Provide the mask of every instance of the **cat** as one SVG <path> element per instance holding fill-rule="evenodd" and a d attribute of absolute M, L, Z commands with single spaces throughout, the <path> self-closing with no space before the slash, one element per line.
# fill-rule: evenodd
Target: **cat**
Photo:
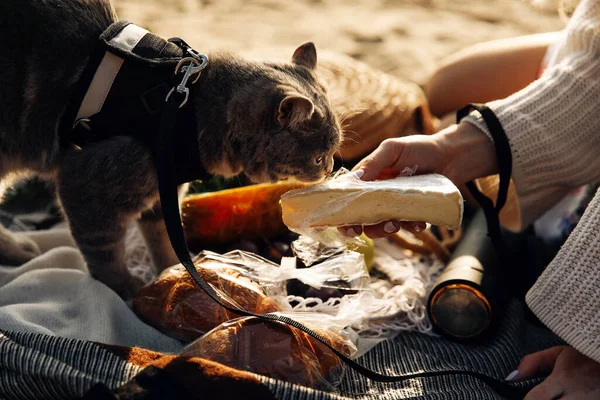
<path fill-rule="evenodd" d="M 97 38 L 117 17 L 109 0 L 3 0 L 0 4 L 0 167 L 0 179 L 14 172 L 29 172 L 55 182 L 58 201 L 74 238 L 86 261 L 90 274 L 128 300 L 143 283 L 130 275 L 124 263 L 124 235 L 129 224 L 135 219 L 149 248 L 156 273 L 179 262 L 171 248 L 162 217 L 153 162 L 147 148 L 129 136 L 116 136 L 77 150 L 60 145 L 58 125 L 72 89 L 82 72 Z M 342 133 L 339 122 L 331 109 L 325 87 L 316 77 L 317 54 L 313 43 L 307 43 L 297 49 L 289 62 L 265 62 L 251 61 L 226 53 L 209 54 L 210 62 L 204 71 L 200 89 L 193 92 L 201 161 L 210 174 L 232 177 L 243 172 L 254 183 L 291 178 L 308 182 L 318 182 L 332 171 L 334 154 L 340 145 Z M 0 263 L 21 265 L 40 253 L 34 242 L 23 238 L 17 239 L 0 226 Z M 180 188 L 180 198 L 186 192 L 183 184 Z"/>

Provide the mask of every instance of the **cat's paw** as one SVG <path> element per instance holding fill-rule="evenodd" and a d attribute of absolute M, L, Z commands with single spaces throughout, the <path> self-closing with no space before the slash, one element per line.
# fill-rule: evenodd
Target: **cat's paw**
<path fill-rule="evenodd" d="M 30 239 L 24 236 L 17 236 L 12 235 L 4 237 L 5 236 L 0 237 L 0 264 L 18 266 L 23 264 L 40 255 L 41 251 L 36 243 Z"/>

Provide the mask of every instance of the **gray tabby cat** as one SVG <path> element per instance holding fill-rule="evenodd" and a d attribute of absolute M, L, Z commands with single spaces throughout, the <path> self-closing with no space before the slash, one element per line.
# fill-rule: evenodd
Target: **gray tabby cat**
<path fill-rule="evenodd" d="M 31 172 L 56 181 L 58 197 L 74 238 L 85 258 L 92 276 L 106 284 L 126 299 L 142 284 L 128 274 L 124 261 L 124 234 L 130 222 L 136 219 L 152 254 L 153 263 L 158 271 L 178 262 L 170 246 L 158 201 L 157 182 L 149 150 L 130 137 L 115 137 L 79 150 L 61 147 L 57 129 L 71 90 L 81 73 L 97 38 L 116 18 L 108 0 L 1 0 L 0 5 L 0 161 L 0 179 L 13 172 Z M 310 42 L 298 48 L 289 63 L 258 63 L 223 54 L 212 54 L 201 86 L 193 91 L 201 156 L 205 169 L 210 173 L 229 177 L 244 172 L 255 182 L 271 181 L 291 177 L 304 181 L 318 181 L 333 170 L 333 157 L 341 141 L 341 129 L 329 106 L 325 89 L 315 76 L 316 50 Z M 5 229 L 0 227 L 0 262 L 19 265 L 36 256 L 40 252 L 34 243 L 23 239 L 17 240 Z"/>

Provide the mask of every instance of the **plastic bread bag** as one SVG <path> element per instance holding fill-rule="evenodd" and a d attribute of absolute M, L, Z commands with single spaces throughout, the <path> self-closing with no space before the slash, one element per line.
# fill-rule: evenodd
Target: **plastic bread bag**
<path fill-rule="evenodd" d="M 254 253 L 241 250 L 234 250 L 224 254 L 220 254 L 210 251 L 203 251 L 194 258 L 195 265 L 208 269 L 219 269 L 225 266 L 230 269 L 235 271 L 246 278 L 256 282 L 264 290 L 266 295 L 271 295 L 275 293 L 282 293 L 285 289 L 285 283 L 281 277 L 281 271 L 279 265 L 263 257 Z"/>
<path fill-rule="evenodd" d="M 289 282 L 298 282 L 317 291 L 324 289 L 341 292 L 362 290 L 366 287 L 369 277 L 365 267 L 362 254 L 350 252 L 340 254 L 310 268 L 296 268 L 295 258 L 284 258 L 284 264 L 280 266 L 255 254 L 237 250 L 222 255 L 208 251 L 204 251 L 194 258 L 194 263 L 203 278 L 212 286 L 223 301 L 243 310 L 259 313 L 265 313 L 285 310 L 291 308 L 286 299 Z M 154 280 L 140 290 L 133 299 L 133 310 L 144 321 L 169 335 L 185 341 L 193 340 L 218 325 L 238 316 L 227 311 L 210 298 L 192 279 L 181 264 L 166 269 Z"/>
<path fill-rule="evenodd" d="M 334 391 L 341 381 L 347 367 L 330 349 L 311 336 L 291 326 L 278 322 L 266 321 L 253 317 L 244 317 L 229 321 L 217 327 L 184 348 L 181 355 L 185 357 L 199 357 L 218 362 L 227 366 L 259 374 L 276 379 L 316 389 Z M 355 343 L 356 337 L 351 329 L 346 329 L 326 315 L 311 313 L 284 314 L 315 331 L 337 350 L 351 358 L 355 357 L 357 349 Z"/>
<path fill-rule="evenodd" d="M 281 196 L 282 219 L 290 230 L 303 236 L 307 236 L 328 247 L 335 247 L 362 240 L 348 237 L 339 232 L 338 227 L 357 225 L 375 225 L 389 220 L 408 221 L 421 221 L 437 226 L 446 227 L 453 230 L 459 228 L 462 222 L 463 210 L 463 199 L 459 189 L 447 178 L 439 174 L 412 175 L 413 170 L 406 171 L 398 176 L 382 176 L 380 180 L 364 181 L 355 173 L 342 169 L 331 178 L 320 184 L 287 192 Z"/>
<path fill-rule="evenodd" d="M 144 321 L 165 333 L 183 341 L 192 341 L 222 323 L 238 316 L 227 311 L 206 294 L 193 280 L 184 267 L 180 264 L 165 270 L 154 280 L 140 290 L 134 298 L 132 304 L 134 312 Z M 215 259 L 204 259 L 200 262 L 194 261 L 198 272 L 215 291 L 222 301 L 237 308 L 257 313 L 268 313 L 283 310 L 282 306 L 266 295 L 261 286 L 227 264 Z"/>

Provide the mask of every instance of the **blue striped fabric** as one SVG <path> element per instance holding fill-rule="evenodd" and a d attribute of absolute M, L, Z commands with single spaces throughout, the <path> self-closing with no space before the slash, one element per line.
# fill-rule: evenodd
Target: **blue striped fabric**
<path fill-rule="evenodd" d="M 94 384 L 101 382 L 111 388 L 119 387 L 138 373 L 140 368 L 127 363 L 122 359 L 94 343 L 39 334 L 0 331 L 0 399 L 74 399 L 83 396 Z"/>
<path fill-rule="evenodd" d="M 102 383 L 112 389 L 119 387 L 137 374 L 141 370 L 95 343 L 39 334 L 0 331 L 0 399 L 73 399 L 83 396 L 95 383 Z M 369 368 L 390 374 L 407 374 L 416 372 L 454 369 L 478 371 L 501 380 L 514 369 L 523 355 L 563 343 L 548 330 L 525 323 L 523 304 L 515 302 L 510 306 L 501 329 L 489 342 L 477 344 L 460 344 L 443 338 L 428 336 L 413 332 L 399 334 L 395 340 L 382 343 L 358 360 Z M 499 400 L 503 398 L 482 382 L 473 377 L 456 375 L 417 379 L 399 383 L 379 383 L 371 381 L 351 370 L 347 369 L 337 393 L 317 391 L 264 377 L 259 377 L 278 399 L 300 400 L 381 399 Z M 520 385 L 531 387 L 539 381 L 529 381 Z"/>
<path fill-rule="evenodd" d="M 515 301 L 510 306 L 500 329 L 489 342 L 478 344 L 463 344 L 439 337 L 428 336 L 415 332 L 401 333 L 394 340 L 382 343 L 357 361 L 371 369 L 389 374 L 403 375 L 425 371 L 454 370 L 466 370 L 477 371 L 502 380 L 515 369 L 523 355 L 564 343 L 548 330 L 526 323 L 524 316 L 524 304 Z M 315 391 L 267 378 L 261 379 L 280 400 L 337 400 L 344 399 L 385 400 L 389 399 L 466 400 L 499 400 L 504 398 L 475 377 L 457 375 L 416 379 L 400 383 L 378 383 L 367 379 L 348 368 L 345 377 L 336 394 Z M 519 384 L 524 387 L 533 387 L 540 380 L 533 380 Z"/>

